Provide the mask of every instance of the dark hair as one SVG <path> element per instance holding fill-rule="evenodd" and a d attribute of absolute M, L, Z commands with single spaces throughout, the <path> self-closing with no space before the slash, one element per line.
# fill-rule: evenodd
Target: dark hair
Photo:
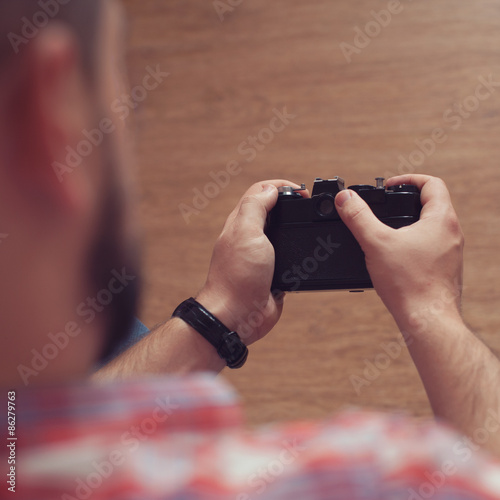
<path fill-rule="evenodd" d="M 99 26 L 101 0 L 0 0 L 0 72 L 4 72 L 7 65 L 18 55 L 22 54 L 24 48 L 47 26 L 54 22 L 63 23 L 70 27 L 79 42 L 82 68 L 87 79 L 93 82 L 95 78 L 96 68 L 95 64 Z"/>
<path fill-rule="evenodd" d="M 108 286 L 111 271 L 125 269 L 127 273 L 137 277 L 119 293 L 115 295 L 106 311 L 108 326 L 103 343 L 100 359 L 109 359 L 111 355 L 127 336 L 133 321 L 137 303 L 139 278 L 137 253 L 135 248 L 129 247 L 122 241 L 121 230 L 123 226 L 123 200 L 114 176 L 118 170 L 114 163 L 116 159 L 113 155 L 109 139 L 105 136 L 102 148 L 104 152 L 105 172 L 107 176 L 107 191 L 102 201 L 100 222 L 96 232 L 95 240 L 91 244 L 87 261 L 88 271 L 95 294 Z M 41 31 L 52 23 L 62 23 L 70 28 L 78 41 L 83 73 L 89 85 L 96 88 L 97 74 L 97 53 L 99 45 L 99 24 L 104 0 L 0 0 L 0 75 L 8 75 L 9 67 L 15 64 L 16 58 L 21 58 L 23 51 Z M 99 108 L 96 102 L 96 112 L 99 116 Z"/>

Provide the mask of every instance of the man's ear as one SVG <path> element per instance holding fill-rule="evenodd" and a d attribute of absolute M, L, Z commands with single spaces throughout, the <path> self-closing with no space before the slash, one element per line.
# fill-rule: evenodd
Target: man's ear
<path fill-rule="evenodd" d="M 79 168 L 75 167 L 76 161 L 68 165 L 68 155 L 70 150 L 76 151 L 84 130 L 92 120 L 93 105 L 87 83 L 83 77 L 78 43 L 69 29 L 62 25 L 54 24 L 47 27 L 24 48 L 12 65 L 12 74 L 7 76 L 8 98 L 6 117 L 8 121 L 8 134 L 12 140 L 7 146 L 8 156 L 6 168 L 11 172 L 5 172 L 20 190 L 28 196 L 35 205 L 34 209 L 62 210 L 68 215 L 86 205 L 90 189 L 88 176 L 83 165 Z"/>

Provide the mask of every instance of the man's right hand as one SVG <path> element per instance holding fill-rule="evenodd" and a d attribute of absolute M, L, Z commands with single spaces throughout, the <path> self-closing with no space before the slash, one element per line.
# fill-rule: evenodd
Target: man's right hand
<path fill-rule="evenodd" d="M 441 179 L 424 175 L 405 175 L 388 179 L 387 186 L 410 184 L 417 186 L 421 192 L 422 210 L 420 220 L 412 225 L 398 229 L 390 228 L 377 219 L 369 207 L 354 191 L 346 190 L 339 193 L 336 198 L 337 209 L 342 219 L 357 239 L 365 254 L 366 264 L 375 289 L 402 330 L 414 329 L 416 323 L 427 321 L 434 310 L 451 319 L 460 318 L 464 237 L 447 188 Z"/>
<path fill-rule="evenodd" d="M 469 436 L 471 449 L 487 448 L 500 458 L 500 426 L 498 419 L 500 408 L 500 392 L 497 387 L 500 376 L 500 364 L 498 359 L 464 323 L 460 313 L 464 238 L 446 186 L 441 179 L 423 175 L 405 175 L 389 179 L 386 185 L 415 184 L 421 191 L 422 210 L 420 220 L 409 226 L 398 229 L 388 227 L 376 218 L 369 207 L 355 192 L 346 190 L 339 193 L 336 198 L 337 209 L 342 219 L 357 239 L 365 254 L 367 267 L 377 292 L 395 319 L 407 342 L 408 348 L 422 380 L 435 414 Z"/>

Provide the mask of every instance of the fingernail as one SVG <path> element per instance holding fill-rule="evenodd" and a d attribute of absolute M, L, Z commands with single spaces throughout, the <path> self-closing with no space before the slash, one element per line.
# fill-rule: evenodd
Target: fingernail
<path fill-rule="evenodd" d="M 335 199 L 337 206 L 342 207 L 346 201 L 350 199 L 352 196 L 352 194 L 350 190 L 341 190 L 337 195 Z"/>
<path fill-rule="evenodd" d="M 266 184 L 263 188 L 263 192 L 272 192 L 276 190 L 277 189 L 274 185 L 268 184 Z"/>

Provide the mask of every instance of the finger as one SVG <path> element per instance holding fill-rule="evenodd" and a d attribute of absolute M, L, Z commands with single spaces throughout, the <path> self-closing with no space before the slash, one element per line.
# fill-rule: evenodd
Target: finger
<path fill-rule="evenodd" d="M 251 233 L 255 234 L 255 231 L 263 232 L 269 211 L 274 207 L 278 198 L 278 191 L 275 185 L 266 183 L 259 193 L 245 195 L 241 201 L 239 210 L 234 220 L 235 224 L 242 233 Z"/>
<path fill-rule="evenodd" d="M 416 174 L 408 174 L 401 176 L 393 177 L 387 181 L 387 186 L 403 184 L 409 184 L 417 186 L 421 193 L 422 210 L 420 219 L 426 219 L 442 213 L 446 210 L 452 207 L 450 195 L 445 183 L 439 178 L 426 175 Z"/>
<path fill-rule="evenodd" d="M 335 201 L 337 210 L 341 218 L 364 250 L 374 245 L 392 230 L 378 219 L 367 204 L 355 191 L 349 190 L 342 190 L 336 196 Z"/>
<path fill-rule="evenodd" d="M 269 184 L 273 185 L 277 188 L 285 186 L 289 186 L 299 191 L 302 196 L 307 197 L 309 196 L 309 191 L 306 189 L 301 191 L 301 186 L 295 183 L 291 182 L 287 180 L 279 179 L 275 179 L 273 180 L 269 180 L 263 181 L 256 183 L 249 188 L 244 194 L 242 200 L 246 196 L 260 193 L 264 187 L 264 186 Z"/>
<path fill-rule="evenodd" d="M 425 184 L 434 177 L 428 175 L 418 174 L 405 174 L 389 178 L 386 182 L 386 186 L 388 187 L 396 185 L 407 184 L 417 186 L 420 191 Z"/>
<path fill-rule="evenodd" d="M 245 193 L 229 216 L 226 222 L 225 227 L 231 225 L 238 214 L 240 210 L 242 202 L 246 197 L 261 193 L 266 185 L 271 185 L 276 187 L 276 188 L 284 186 L 290 186 L 295 189 L 300 190 L 301 186 L 295 183 L 286 180 L 280 179 L 276 179 L 274 180 L 262 181 L 251 186 Z M 299 191 L 302 196 L 306 198 L 311 197 L 308 189 Z"/>

